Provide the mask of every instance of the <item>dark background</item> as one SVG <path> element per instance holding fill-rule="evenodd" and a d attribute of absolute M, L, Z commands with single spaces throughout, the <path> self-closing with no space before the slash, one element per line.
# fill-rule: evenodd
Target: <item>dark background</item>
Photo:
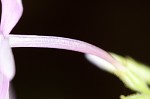
<path fill-rule="evenodd" d="M 150 20 L 149 3 L 143 0 L 139 1 L 135 0 L 71 0 L 23 0 L 24 10 L 23 16 L 12 32 L 12 34 L 44 35 L 65 37 L 77 39 L 88 42 L 97 46 L 105 50 L 117 53 L 123 55 L 128 55 L 138 60 L 147 64 L 150 64 L 150 57 L 149 59 L 150 51 L 149 40 L 150 26 Z M 14 48 L 13 51 L 16 63 L 16 75 L 13 81 L 13 83 L 18 99 L 119 99 L 119 94 L 128 94 L 133 93 L 124 87 L 123 83 L 114 76 L 99 69 L 91 64 L 85 59 L 83 54 L 75 52 L 55 49 L 48 49 L 26 48 Z"/>

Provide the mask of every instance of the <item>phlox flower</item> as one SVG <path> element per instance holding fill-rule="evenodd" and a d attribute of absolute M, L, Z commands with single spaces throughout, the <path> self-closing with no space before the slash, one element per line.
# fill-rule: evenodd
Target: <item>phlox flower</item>
<path fill-rule="evenodd" d="M 2 4 L 2 14 L 0 28 L 0 99 L 9 99 L 9 85 L 15 74 L 15 66 L 13 54 L 11 48 L 14 47 L 26 47 L 53 48 L 69 50 L 85 53 L 87 58 L 98 66 L 98 67 L 103 69 L 120 77 L 123 77 L 123 81 L 126 82 L 131 82 L 128 86 L 134 89 L 135 90 L 139 91 L 140 90 L 135 87 L 138 86 L 138 84 L 135 86 L 131 83 L 134 83 L 131 81 L 129 81 L 135 77 L 130 74 L 130 72 L 128 76 L 128 70 L 108 53 L 105 51 L 91 44 L 81 41 L 68 38 L 59 37 L 51 36 L 47 36 L 27 35 L 16 35 L 10 34 L 11 30 L 12 30 L 19 20 L 22 14 L 23 10 L 22 1 L 20 0 L 1 0 Z M 124 72 L 127 73 L 127 76 L 124 76 Z M 131 75 L 131 78 L 127 78 L 130 77 Z M 145 92 L 149 93 L 148 91 Z"/>
<path fill-rule="evenodd" d="M 111 63 L 117 64 L 117 61 L 114 60 L 108 53 L 101 49 L 92 45 L 78 40 L 74 40 L 72 39 L 59 37 L 49 36 L 45 36 L 27 35 L 11 35 L 9 34 L 14 27 L 17 23 L 21 16 L 23 11 L 22 1 L 20 0 L 1 0 L 2 6 L 2 14 L 0 28 L 0 99 L 4 99 L 9 98 L 9 84 L 15 74 L 15 67 L 14 58 L 12 52 L 11 47 L 35 47 L 50 48 L 54 48 L 70 50 L 86 53 L 96 55 L 107 61 Z M 118 67 L 116 66 L 120 67 L 118 65 L 115 66 Z"/>

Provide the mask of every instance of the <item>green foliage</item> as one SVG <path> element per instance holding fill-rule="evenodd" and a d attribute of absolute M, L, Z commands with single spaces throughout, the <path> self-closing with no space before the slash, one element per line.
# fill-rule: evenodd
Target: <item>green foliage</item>
<path fill-rule="evenodd" d="M 129 57 L 124 57 L 117 55 L 113 53 L 110 54 L 115 58 L 115 59 L 121 63 L 121 65 L 125 67 L 125 70 L 119 70 L 117 68 L 114 72 L 115 75 L 130 89 L 138 93 L 136 94 L 131 95 L 127 96 L 123 96 L 123 95 L 119 98 L 124 99 L 150 99 L 150 88 L 148 86 L 150 83 L 150 67 L 141 63 L 136 61 L 133 59 Z"/>
<path fill-rule="evenodd" d="M 150 99 L 150 96 L 146 94 L 131 94 L 133 95 L 123 96 L 122 94 L 120 98 L 123 99 Z"/>

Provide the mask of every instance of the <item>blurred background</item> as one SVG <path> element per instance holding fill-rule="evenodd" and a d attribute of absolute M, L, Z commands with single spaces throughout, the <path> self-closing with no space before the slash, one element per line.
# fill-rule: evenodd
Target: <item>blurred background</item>
<path fill-rule="evenodd" d="M 44 35 L 51 36 L 58 36 L 71 38 L 80 40 L 88 42 L 97 46 L 107 51 L 113 52 L 122 55 L 127 55 L 132 57 L 146 64 L 150 64 L 150 48 L 149 43 L 150 41 L 149 37 L 150 29 L 150 20 L 149 3 L 143 0 L 100 0 L 34 0 L 23 0 L 24 10 L 23 16 L 12 32 L 12 34 Z M 99 69 L 91 64 L 85 59 L 84 54 L 75 52 L 55 49 L 25 48 L 14 48 L 13 51 L 16 63 L 16 76 L 12 82 L 14 86 L 15 91 L 17 95 L 17 99 L 118 99 L 121 94 L 127 95 L 133 93 L 133 92 L 124 87 L 123 83 L 114 76 L 110 74 Z"/>

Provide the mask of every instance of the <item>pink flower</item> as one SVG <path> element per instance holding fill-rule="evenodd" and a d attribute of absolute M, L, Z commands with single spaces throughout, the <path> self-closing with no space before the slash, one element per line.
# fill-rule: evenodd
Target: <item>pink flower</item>
<path fill-rule="evenodd" d="M 9 91 L 8 93 L 9 88 L 9 84 L 12 78 L 14 77 L 15 73 L 15 68 L 13 55 L 11 49 L 11 47 L 33 47 L 52 48 L 63 49 L 81 52 L 83 53 L 90 54 L 97 56 L 101 59 L 103 60 L 101 69 L 102 68 L 103 68 L 109 71 L 111 71 L 109 69 L 104 67 L 105 66 L 104 61 L 110 64 L 112 64 L 114 69 L 117 68 L 122 69 L 122 66 L 108 54 L 108 53 L 101 49 L 95 46 L 85 42 L 77 40 L 67 38 L 50 36 L 46 36 L 26 35 L 9 35 L 9 34 L 16 24 L 20 18 L 22 14 L 23 10 L 22 4 L 21 0 L 1 0 L 2 4 L 2 15 L 0 29 L 0 99 L 9 99 Z"/>
<path fill-rule="evenodd" d="M 0 99 L 9 99 L 9 91 L 8 93 L 9 87 L 9 83 L 10 81 L 13 77 L 15 73 L 14 64 L 14 60 L 13 56 L 9 43 L 9 34 L 20 18 L 22 14 L 23 10 L 21 0 L 1 0 L 2 4 L 2 14 L 0 28 Z"/>

